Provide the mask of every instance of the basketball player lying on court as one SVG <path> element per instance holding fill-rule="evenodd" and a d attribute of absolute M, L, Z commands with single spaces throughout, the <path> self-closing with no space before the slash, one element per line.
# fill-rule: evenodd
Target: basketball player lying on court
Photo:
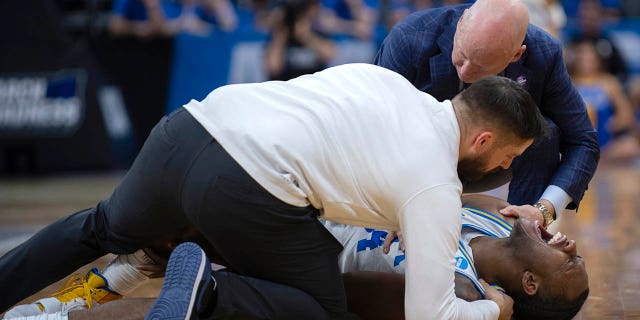
<path fill-rule="evenodd" d="M 470 301 L 484 298 L 484 290 L 480 278 L 504 291 L 514 299 L 514 316 L 518 319 L 572 319 L 582 306 L 589 293 L 587 275 L 582 258 L 577 255 L 576 243 L 559 233 L 553 236 L 540 227 L 537 222 L 524 219 L 517 220 L 499 215 L 498 210 L 508 205 L 505 201 L 484 195 L 464 195 L 463 199 L 462 230 L 456 257 L 456 296 Z M 396 240 L 387 254 L 381 249 L 387 232 L 326 222 L 324 226 L 345 246 L 339 260 L 344 279 L 350 310 L 364 319 L 404 319 L 404 255 Z M 154 263 L 143 250 L 133 254 L 117 257 L 100 273 L 95 269 L 85 276 L 80 276 L 70 280 L 65 287 L 52 297 L 39 300 L 34 303 L 16 307 L 5 314 L 6 319 L 23 315 L 32 315 L 44 312 L 61 314 L 60 310 L 76 310 L 69 313 L 68 319 L 141 319 L 151 305 L 154 299 L 128 299 L 116 301 L 90 310 L 86 310 L 89 295 L 93 306 L 117 299 L 130 292 L 147 278 L 162 276 L 163 265 Z M 193 240 L 194 234 L 186 233 L 179 241 Z M 67 319 L 55 315 L 46 319 Z M 164 254 L 161 247 L 156 247 L 155 251 Z M 204 245 L 210 256 L 215 256 Z M 152 255 L 156 260 L 160 259 L 158 255 Z"/>

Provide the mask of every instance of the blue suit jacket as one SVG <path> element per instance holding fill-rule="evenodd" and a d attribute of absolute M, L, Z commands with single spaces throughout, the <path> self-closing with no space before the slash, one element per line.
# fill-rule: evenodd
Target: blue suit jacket
<path fill-rule="evenodd" d="M 526 51 L 519 60 L 510 64 L 504 71 L 503 75 L 516 81 L 525 87 L 532 96 L 539 107 L 542 114 L 553 122 L 559 128 L 561 161 L 557 168 L 545 182 L 558 186 L 571 196 L 575 204 L 579 203 L 596 169 L 599 158 L 599 149 L 594 128 L 589 120 L 584 102 L 570 80 L 562 56 L 562 47 L 558 40 L 533 25 L 529 25 L 525 39 Z M 419 89 L 428 93 L 440 100 L 451 99 L 458 93 L 460 81 L 451 59 L 454 35 L 458 21 L 464 10 L 471 5 L 467 4 L 420 11 L 412 14 L 396 25 L 385 39 L 375 60 L 376 64 L 393 70 L 403 75 Z"/>

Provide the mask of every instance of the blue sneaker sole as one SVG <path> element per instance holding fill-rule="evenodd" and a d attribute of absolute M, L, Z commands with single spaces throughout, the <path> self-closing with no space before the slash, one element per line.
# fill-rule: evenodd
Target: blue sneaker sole
<path fill-rule="evenodd" d="M 183 243 L 177 247 L 172 253 L 166 269 L 162 290 L 159 296 L 146 316 L 144 320 L 156 320 L 160 319 L 173 320 L 186 320 L 198 318 L 193 314 L 199 286 L 203 280 L 208 281 L 211 276 L 211 270 L 210 263 L 204 252 L 200 247 L 193 243 Z"/>

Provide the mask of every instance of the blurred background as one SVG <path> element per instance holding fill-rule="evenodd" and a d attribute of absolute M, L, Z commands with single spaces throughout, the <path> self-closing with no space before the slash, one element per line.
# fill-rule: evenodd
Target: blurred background
<path fill-rule="evenodd" d="M 109 195 L 134 158 L 152 127 L 164 115 L 193 99 L 200 100 L 217 87 L 232 83 L 257 82 L 273 79 L 284 80 L 335 65 L 353 62 L 371 62 L 380 44 L 391 27 L 407 15 L 418 10 L 473 1 L 437 0 L 2 0 L 0 10 L 0 254 L 6 252 L 45 225 L 62 216 L 93 205 Z M 554 227 L 577 239 L 590 273 L 591 295 L 578 319 L 640 319 L 640 255 L 638 217 L 640 194 L 640 132 L 638 128 L 640 97 L 640 0 L 523 0 L 528 6 L 532 23 L 545 29 L 564 43 L 567 67 L 574 82 L 586 102 L 602 148 L 602 160 L 578 213 L 564 214 Z M 317 40 L 309 47 L 307 39 Z"/>
<path fill-rule="evenodd" d="M 230 83 L 257 82 L 273 79 L 284 80 L 335 65 L 352 62 L 371 62 L 379 45 L 394 24 L 413 11 L 434 7 L 469 2 L 461 0 L 216 0 L 4 0 L 0 7 L 0 176 L 36 175 L 67 172 L 126 169 L 153 126 L 163 115 L 194 99 L 201 100 L 214 88 Z M 544 28 L 567 44 L 566 60 L 573 78 L 588 104 L 594 125 L 599 129 L 601 144 L 611 158 L 629 160 L 640 153 L 637 143 L 636 117 L 640 96 L 640 1 L 626 0 L 524 0 L 530 10 L 531 22 Z M 311 37 L 322 45 L 308 46 Z"/>

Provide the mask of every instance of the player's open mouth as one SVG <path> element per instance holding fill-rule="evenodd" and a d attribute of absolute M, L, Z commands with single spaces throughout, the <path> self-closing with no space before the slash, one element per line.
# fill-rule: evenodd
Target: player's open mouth
<path fill-rule="evenodd" d="M 538 221 L 534 221 L 534 222 L 538 235 L 542 241 L 550 245 L 565 244 L 567 241 L 567 237 L 559 232 L 558 232 L 554 235 L 553 235 L 548 232 L 540 225 L 539 225 Z"/>

